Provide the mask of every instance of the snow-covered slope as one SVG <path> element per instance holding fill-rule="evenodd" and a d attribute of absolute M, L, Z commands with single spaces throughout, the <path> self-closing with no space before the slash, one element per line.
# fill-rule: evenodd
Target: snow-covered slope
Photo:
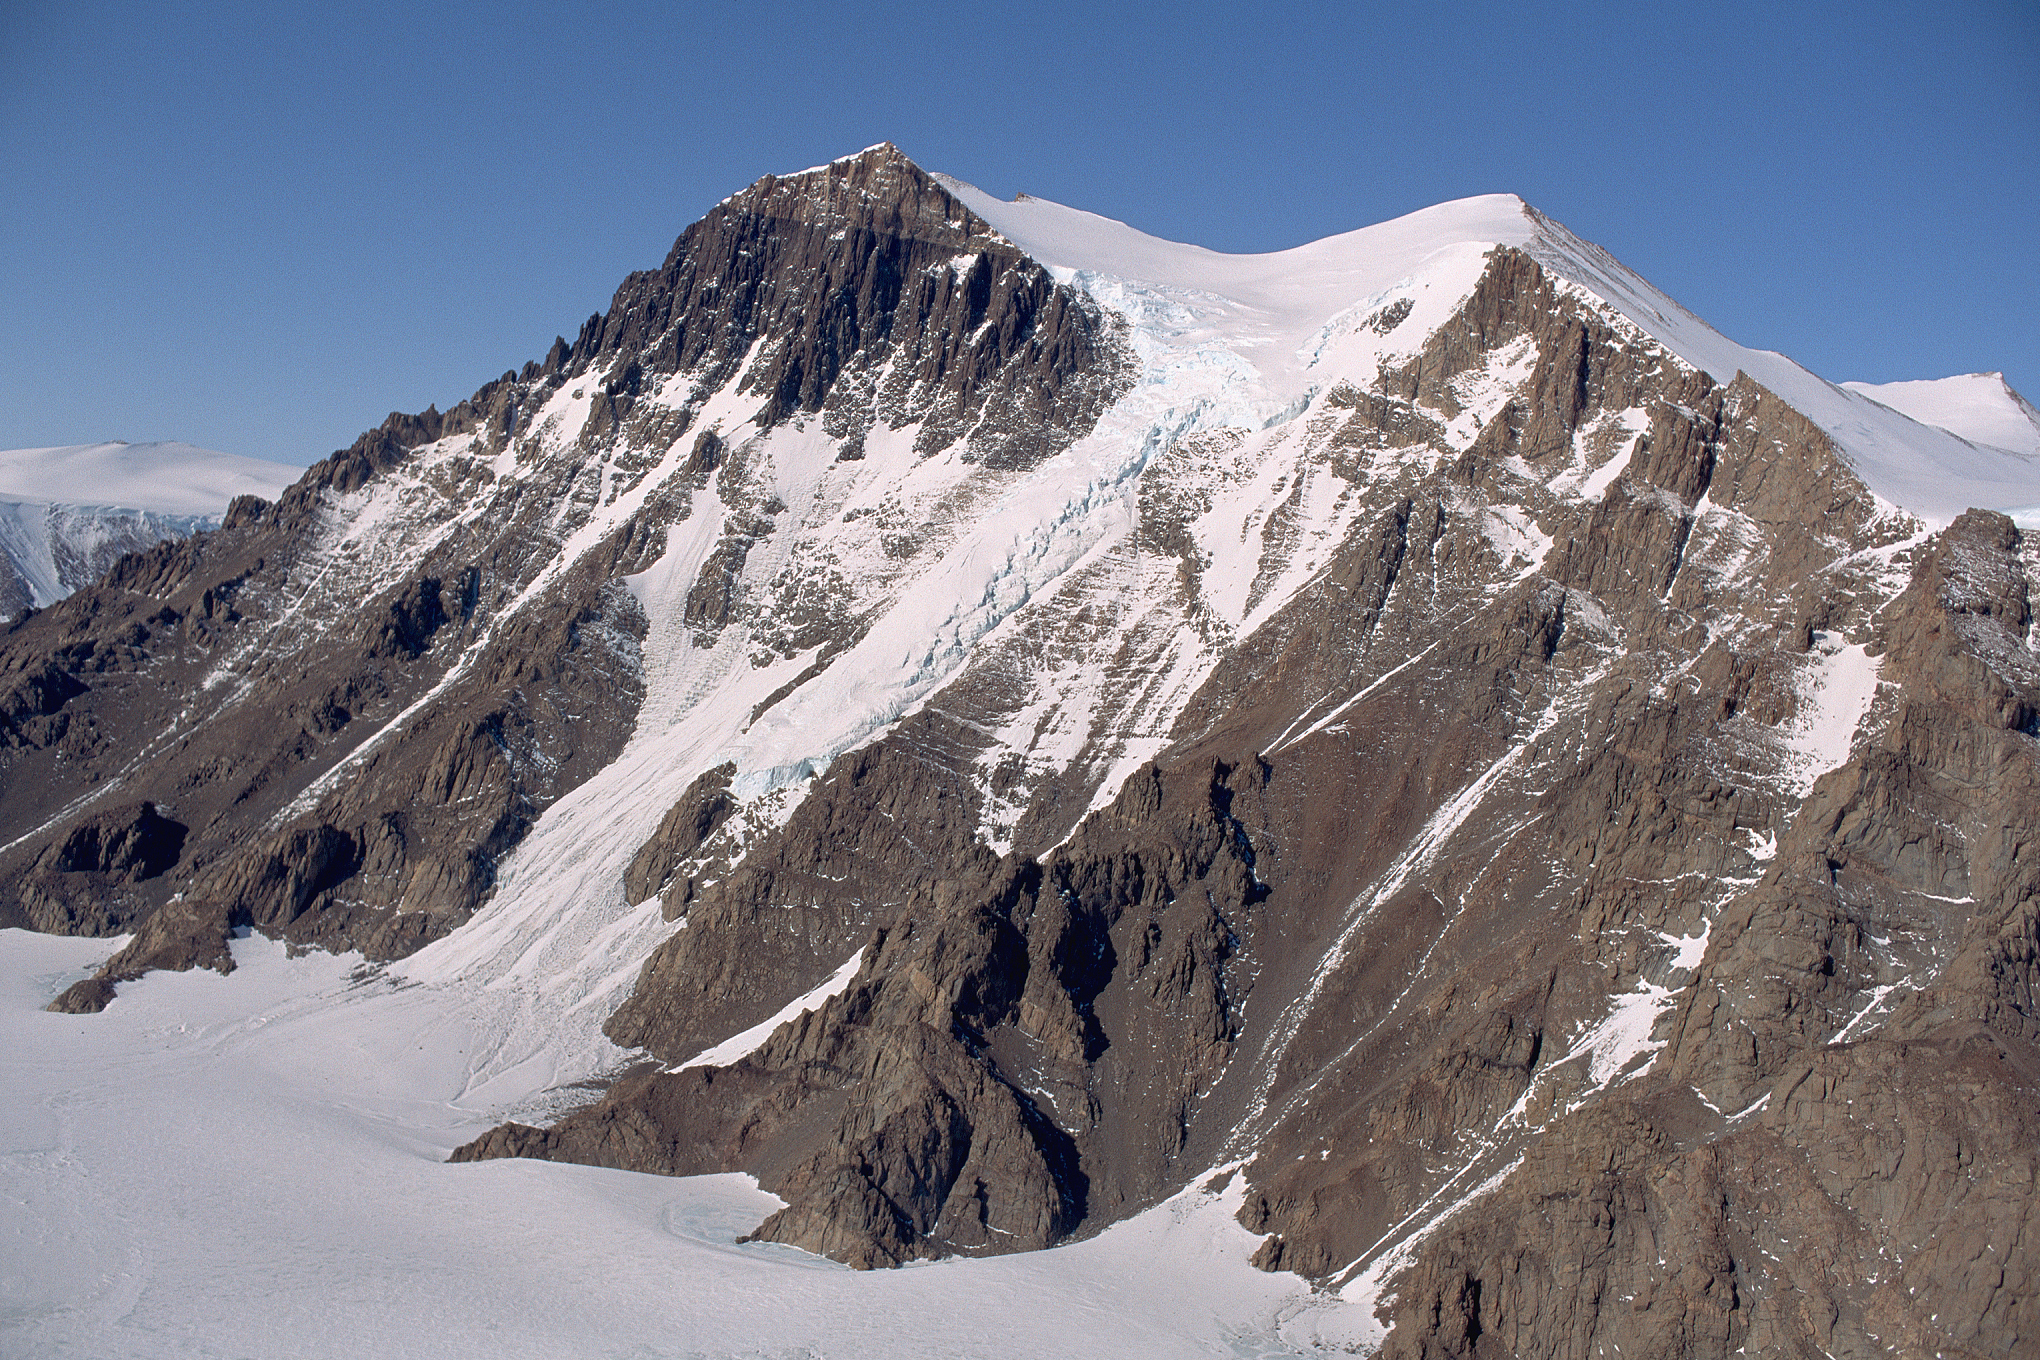
<path fill-rule="evenodd" d="M 25 606 L 44 607 L 101 575 L 121 554 L 216 525 L 233 499 L 246 494 L 272 500 L 302 473 L 302 468 L 170 442 L 118 443 L 0 450 L 0 550 L 7 579 L 0 581 L 0 616 Z"/>
<path fill-rule="evenodd" d="M 1285 251 L 1254 255 L 1232 255 L 1152 237 L 1114 220 L 1027 195 L 1005 203 L 962 181 L 939 176 L 969 207 L 1030 255 L 1091 291 L 1103 304 L 1141 320 L 1170 320 L 1170 341 L 1236 367 L 1266 417 L 1291 409 L 1330 373 L 1365 380 L 1334 360 L 1327 346 L 1351 338 L 1359 320 L 1393 291 L 1421 295 L 1437 324 L 1479 272 L 1481 257 L 1492 244 L 1522 244 L 1530 235 L 1523 202 L 1511 195 L 1493 195 L 1456 201 Z M 1420 316 L 1410 333 L 1429 332 Z"/>
<path fill-rule="evenodd" d="M 1872 399 L 1922 423 L 1942 428 L 1974 443 L 1988 445 L 2030 457 L 2040 457 L 2040 411 L 2011 387 L 1999 371 L 1932 379 L 1875 384 L 1845 381 L 1842 387 Z"/>
<path fill-rule="evenodd" d="M 1777 352 L 1751 349 L 1726 338 L 1608 254 L 1509 194 L 1454 201 L 1290 250 L 1260 255 L 1227 255 L 1151 237 L 1114 220 L 1026 195 L 1008 203 L 960 181 L 945 181 L 973 210 L 1035 257 L 1063 269 L 1108 303 L 1130 285 L 1145 285 L 1159 296 L 1202 300 L 1201 322 L 1226 338 L 1216 343 L 1251 366 L 1266 391 L 1262 404 L 1278 409 L 1310 385 L 1302 343 L 1342 308 L 1363 308 L 1392 284 L 1436 268 L 1448 253 L 1474 254 L 1494 243 L 1522 248 L 1552 271 L 1603 301 L 1680 357 L 1724 384 L 1743 371 L 1812 419 L 1840 444 L 1873 491 L 1934 525 L 1943 525 L 1967 507 L 2010 509 L 2040 503 L 2040 464 L 2025 456 L 2040 450 L 2040 431 L 2027 423 L 2033 410 L 2007 388 L 1997 394 L 1971 379 L 1867 387 L 1831 384 Z"/>
<path fill-rule="evenodd" d="M 677 1180 L 523 1161 L 447 1168 L 445 1152 L 486 1125 L 509 1088 L 476 1086 L 492 1038 L 475 1020 L 486 991 L 406 988 L 359 979 L 359 956 L 286 958 L 281 944 L 241 941 L 236 974 L 157 975 L 104 1017 L 49 1016 L 38 1009 L 63 982 L 107 953 L 110 942 L 0 933 L 0 1178 L 9 1208 L 0 1225 L 0 1353 L 46 1357 L 490 1357 L 958 1357 L 1266 1356 L 1295 1353 L 1276 1331 L 1309 1335 L 1328 1312 L 1296 1276 L 1263 1274 L 1245 1262 L 1253 1239 L 1231 1219 L 1245 1187 L 1235 1178 L 1228 1195 L 1189 1192 L 1100 1238 L 1042 1255 L 965 1261 L 877 1278 L 780 1245 L 736 1240 L 779 1202 L 743 1175 Z M 550 1073 L 525 1071 L 522 1095 L 534 1094 Z"/>

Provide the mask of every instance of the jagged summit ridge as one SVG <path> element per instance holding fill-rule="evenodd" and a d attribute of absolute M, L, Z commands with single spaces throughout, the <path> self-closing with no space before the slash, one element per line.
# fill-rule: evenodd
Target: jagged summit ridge
<path fill-rule="evenodd" d="M 766 176 L 719 204 L 718 208 L 803 222 L 843 222 L 872 215 L 903 234 L 922 232 L 960 246 L 997 234 L 949 192 L 943 177 L 926 172 L 891 143 L 880 143 L 850 156 L 786 176 Z"/>

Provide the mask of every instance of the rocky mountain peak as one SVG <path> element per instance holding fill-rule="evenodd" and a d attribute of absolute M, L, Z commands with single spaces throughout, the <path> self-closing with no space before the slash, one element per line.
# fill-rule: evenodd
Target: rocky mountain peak
<path fill-rule="evenodd" d="M 867 226 L 895 235 L 959 249 L 993 247 L 996 233 L 927 172 L 889 142 L 815 168 L 785 176 L 767 176 L 716 206 L 703 222 L 713 221 L 718 214 L 757 216 L 808 225 Z"/>
<path fill-rule="evenodd" d="M 1881 1336 L 1934 1336 L 1951 1354 L 2037 1333 L 2030 1073 L 2040 1070 L 2040 890 L 2022 841 L 2040 804 L 2034 544 L 2003 508 L 2040 502 L 2032 466 L 1726 341 L 1601 251 L 1504 196 L 1465 201 L 1272 256 L 1224 257 L 1038 199 L 1003 203 L 880 147 L 727 199 L 553 353 L 440 413 L 396 417 L 261 513 L 124 562 L 100 584 L 0 636 L 0 909 L 22 925 L 136 938 L 57 1008 L 94 1011 L 147 968 L 232 965 L 236 930 L 364 953 L 395 979 L 495 1005 L 470 1088 L 517 1091 L 459 1158 L 543 1157 L 672 1174 L 747 1171 L 786 1203 L 751 1232 L 863 1266 L 1042 1247 L 1102 1229 L 1196 1185 L 1232 1185 L 1259 1265 L 1316 1280 L 1343 1343 L 1427 1356 L 1862 1352 Z"/>

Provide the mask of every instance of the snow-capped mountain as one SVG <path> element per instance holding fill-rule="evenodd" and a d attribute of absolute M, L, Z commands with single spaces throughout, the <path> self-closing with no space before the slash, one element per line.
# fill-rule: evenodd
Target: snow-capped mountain
<path fill-rule="evenodd" d="M 302 474 L 302 468 L 169 442 L 115 443 L 0 451 L 0 618 L 13 618 L 27 608 L 44 608 L 75 589 L 100 579 L 120 557 L 161 541 L 218 526 L 234 498 L 246 495 L 271 500 Z"/>
<path fill-rule="evenodd" d="M 1971 442 L 2040 458 L 2040 411 L 2010 387 L 2000 372 L 1959 375 L 1943 379 L 1871 384 L 1852 382 L 1842 384 L 1847 390 L 1867 396 L 1922 423 L 1943 428 Z"/>
<path fill-rule="evenodd" d="M 1227 257 L 1034 198 L 1004 203 L 881 147 L 728 198 L 577 333 L 447 411 L 395 418 L 216 532 L 146 553 L 6 636 L 0 909 L 38 930 L 133 937 L 54 1008 L 95 1012 L 153 969 L 233 966 L 250 932 L 375 960 L 358 988 L 445 1010 L 463 1163 L 516 1157 L 681 1175 L 746 1172 L 777 1197 L 747 1234 L 865 1266 L 1042 1248 L 1196 1200 L 1232 1214 L 1222 1250 L 1321 1285 L 1282 1343 L 1422 1355 L 1870 1351 L 1885 1338 L 1959 1354 L 2037 1331 L 2027 1183 L 2040 1166 L 2025 1073 L 2040 1072 L 2040 871 L 2021 847 L 2040 802 L 2040 663 L 2031 642 L 2035 548 L 2003 511 L 2040 504 L 2040 463 L 1724 337 L 1515 197 L 1473 198 L 1271 256 Z"/>

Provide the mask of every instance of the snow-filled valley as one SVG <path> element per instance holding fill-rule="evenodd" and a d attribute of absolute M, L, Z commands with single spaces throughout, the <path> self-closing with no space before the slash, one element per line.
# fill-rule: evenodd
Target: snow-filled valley
<path fill-rule="evenodd" d="M 241 494 L 273 499 L 303 471 L 289 465 L 168 442 L 136 444 L 114 443 L 0 451 L 0 578 L 0 614 L 25 606 L 42 608 L 103 574 L 121 554 L 217 525 L 230 502 Z M 20 599 L 9 600 L 10 586 Z"/>
<path fill-rule="evenodd" d="M 446 1166 L 448 1151 L 545 1087 L 546 1071 L 482 1081 L 495 1035 L 484 985 L 409 985 L 350 956 L 287 957 L 283 946 L 254 938 L 237 944 L 235 973 L 154 974 L 97 1017 L 50 1015 L 39 1007 L 108 952 L 109 942 L 0 931 L 0 1195 L 0 1354 L 102 1360 L 243 1357 L 761 1357 L 975 1357 L 1280 1356 L 1316 1353 L 1316 1337 L 1356 1326 L 1293 1276 L 1257 1272 L 1246 1260 L 1255 1239 L 1231 1220 L 1240 1194 L 1189 1192 L 1094 1239 L 1044 1253 L 861 1273 L 783 1246 L 735 1242 L 778 1203 L 744 1176 L 675 1179 L 522 1160 Z"/>

